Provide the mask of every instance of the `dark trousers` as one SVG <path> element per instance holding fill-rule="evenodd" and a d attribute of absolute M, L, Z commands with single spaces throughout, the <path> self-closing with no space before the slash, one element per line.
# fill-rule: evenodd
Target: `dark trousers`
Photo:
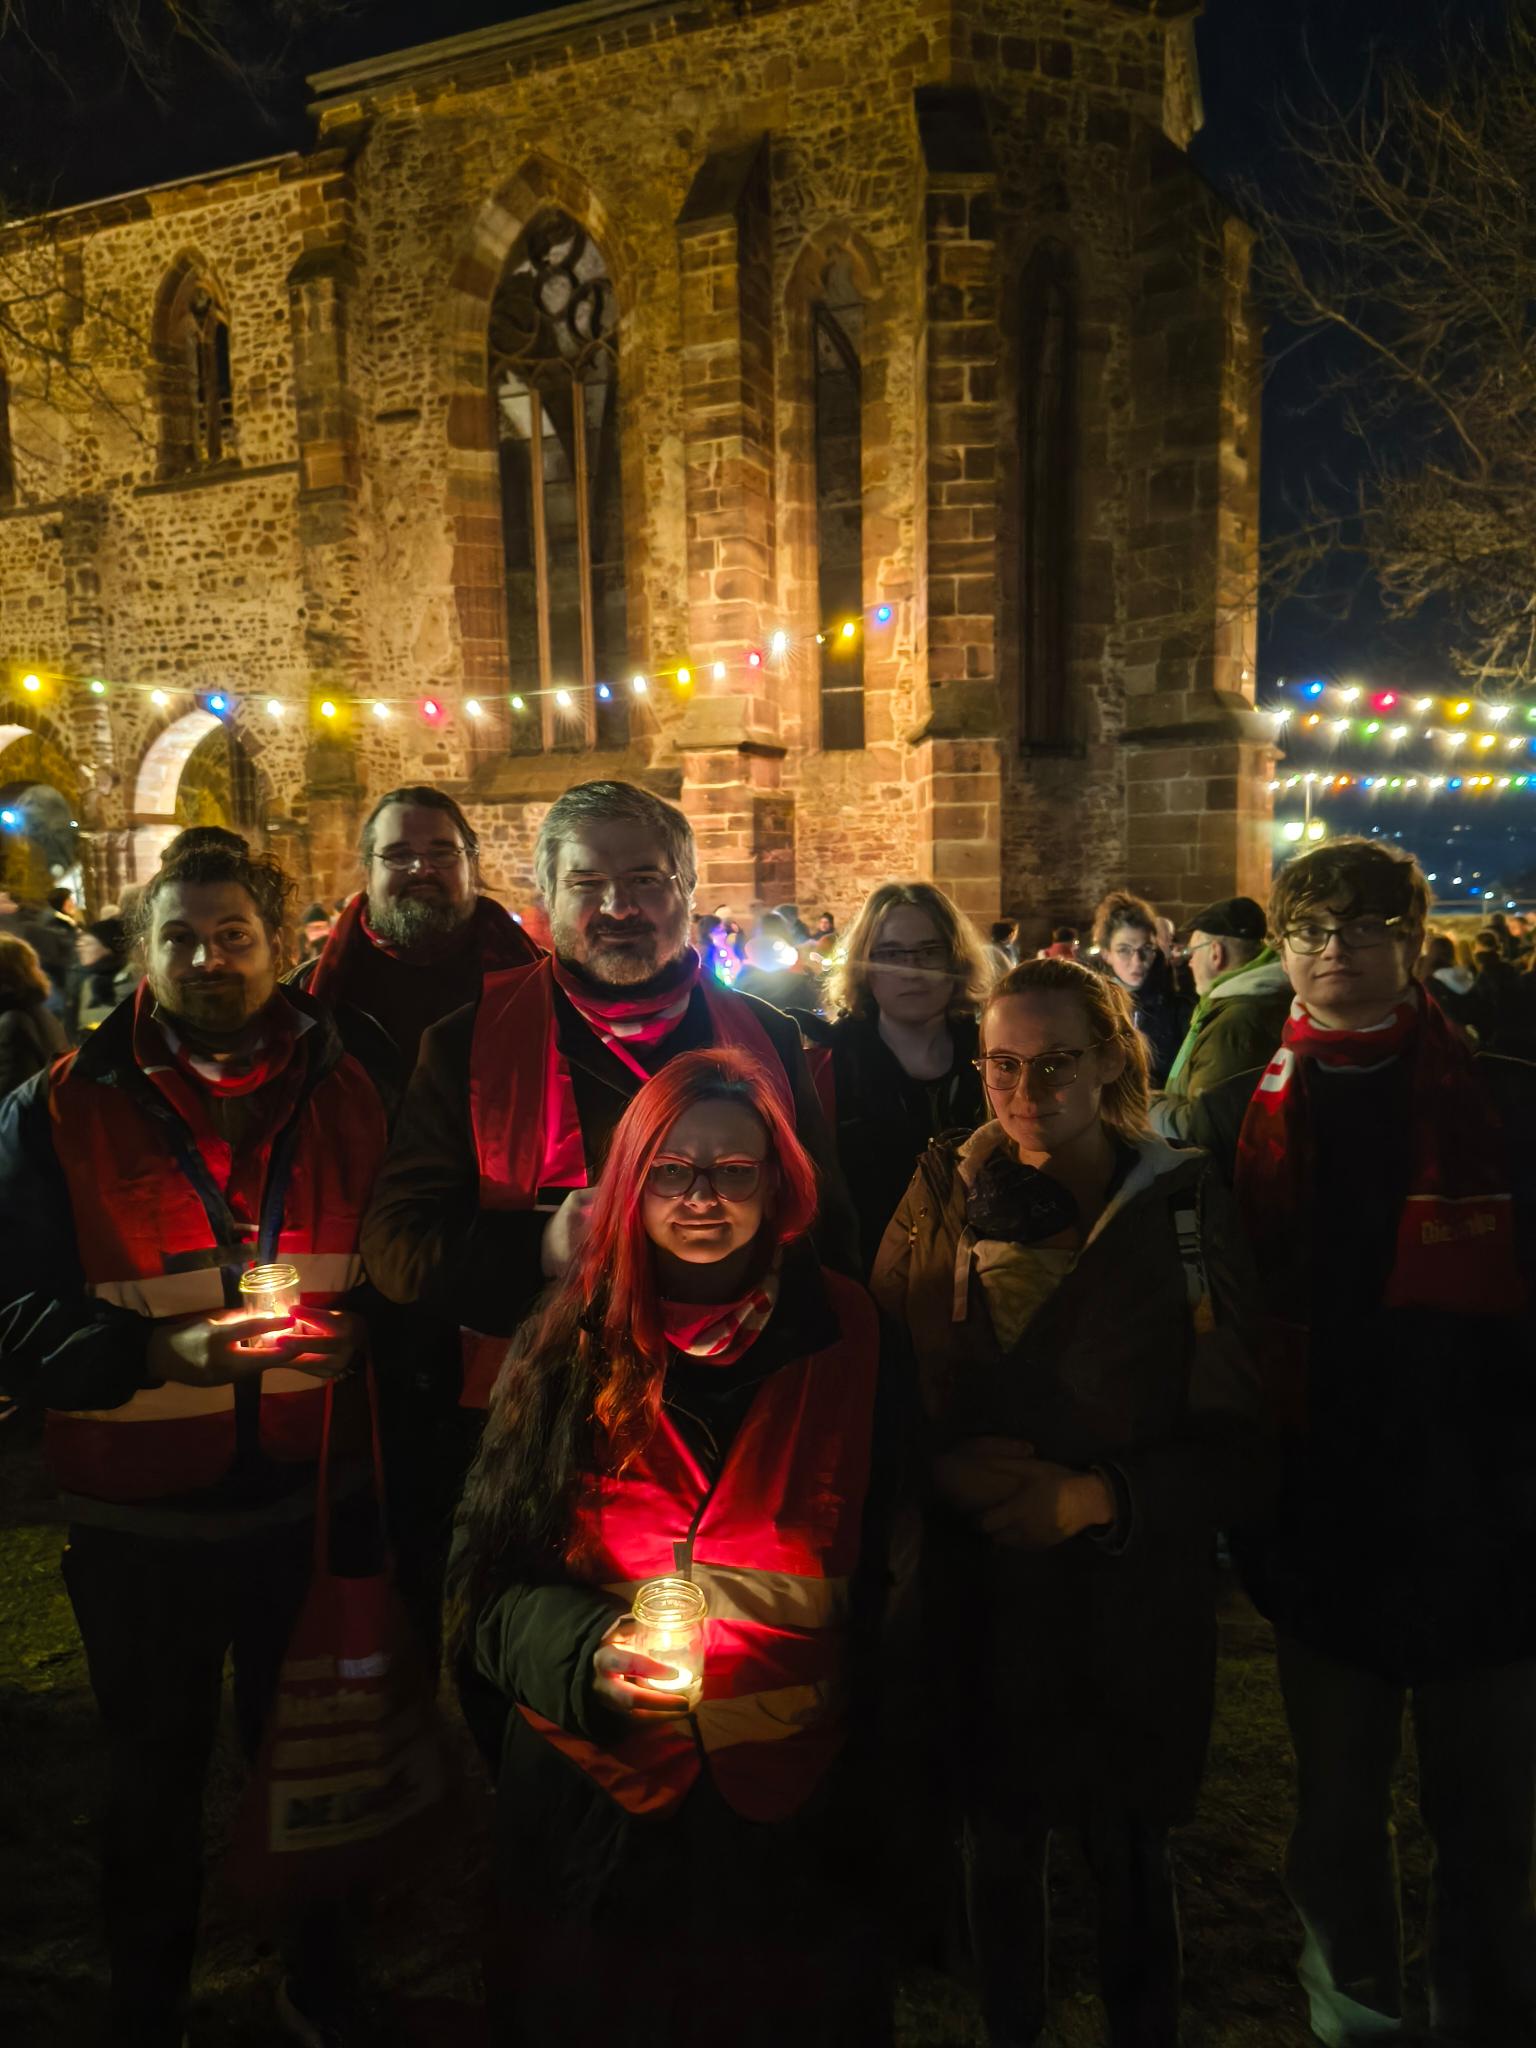
<path fill-rule="evenodd" d="M 1402 1936 L 1397 1864 L 1391 1816 L 1391 1780 L 1400 1755 L 1404 1711 L 1411 1701 L 1418 1758 L 1420 1812 L 1434 1845 L 1428 1963 L 1431 2019 L 1440 2035 L 1486 2048 L 1536 2041 L 1536 1910 L 1531 1887 L 1536 1843 L 1536 1662 L 1522 1662 L 1409 1689 L 1282 1637 L 1278 1641 L 1279 1673 L 1297 1765 L 1297 1814 L 1284 1875 L 1306 1935 L 1300 1969 L 1316 2038 L 1337 2048 L 1390 2039 L 1402 2031 Z"/>
<path fill-rule="evenodd" d="M 225 1654 L 233 1655 L 235 1707 L 241 1743 L 248 1758 L 254 1755 L 311 1571 L 313 1526 L 304 1521 L 294 1527 L 227 1542 L 173 1541 L 80 1526 L 72 1528 L 62 1565 L 108 1741 L 106 1809 L 101 1817 L 102 1885 L 115 2028 L 124 2040 L 180 2042 L 197 1929 L 202 1884 L 202 1798 L 207 1765 L 218 1728 Z"/>
<path fill-rule="evenodd" d="M 1079 1831 L 1098 1897 L 1100 1986 L 1114 2048 L 1171 2048 L 1178 2041 L 1181 1988 L 1180 1932 L 1167 1832 L 1112 1806 L 1091 1809 Z M 1050 1830 L 1016 1830 L 980 1808 L 965 1814 L 963 1842 L 966 1916 L 990 2048 L 1029 2048 L 1041 2037 L 1048 2017 L 1049 1878 Z"/>

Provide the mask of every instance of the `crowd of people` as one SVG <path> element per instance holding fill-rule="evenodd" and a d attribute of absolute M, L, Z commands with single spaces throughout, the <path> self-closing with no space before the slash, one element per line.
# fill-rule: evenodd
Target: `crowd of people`
<path fill-rule="evenodd" d="M 1412 2038 L 1389 1800 L 1405 1710 L 1414 1715 L 1420 1809 L 1436 1848 L 1427 2023 L 1443 2043 L 1536 2044 L 1536 1407 L 1527 1384 L 1536 1168 L 1521 920 L 1494 920 L 1468 963 L 1429 934 L 1430 891 L 1413 858 L 1373 840 L 1325 841 L 1281 870 L 1269 899 L 1213 902 L 1182 932 L 1126 891 L 1026 956 L 1014 924 L 982 933 L 930 882 L 887 881 L 845 919 L 784 904 L 695 911 L 695 837 L 681 812 L 638 786 L 594 781 L 551 805 L 534 851 L 540 915 L 514 918 L 481 889 L 475 832 L 451 796 L 422 785 L 389 792 L 364 824 L 359 892 L 296 923 L 290 878 L 229 831 L 183 832 L 77 972 L 18 932 L 0 936 L 0 1390 L 38 1417 L 70 1527 L 63 1565 L 110 1757 L 100 1834 L 113 2044 L 176 2048 L 185 2037 L 202 1877 L 202 1790 L 230 1653 L 241 1742 L 257 1758 L 314 1566 L 316 1512 L 342 1520 L 372 1570 L 387 1553 L 427 1667 L 441 1661 L 497 1788 L 484 1982 L 493 2040 L 513 2044 L 889 2044 L 894 1962 L 958 1924 L 992 2048 L 1048 2039 L 1051 1838 L 1079 1836 L 1098 1896 L 1100 1987 L 1115 2048 L 1165 2048 L 1180 2038 L 1181 1954 L 1171 1835 L 1195 1810 L 1211 1727 L 1221 1558 L 1271 1622 L 1298 1779 L 1286 1869 L 1312 2031 L 1330 2045 Z M 311 2048 L 360 2039 L 355 1898 L 275 1912 L 279 2024 Z M 291 1267 L 298 1304 L 242 1308 L 242 1277 Z M 693 1635 L 647 1632 L 658 1584 Z M 384 1484 L 361 1453 L 375 1408 Z"/>

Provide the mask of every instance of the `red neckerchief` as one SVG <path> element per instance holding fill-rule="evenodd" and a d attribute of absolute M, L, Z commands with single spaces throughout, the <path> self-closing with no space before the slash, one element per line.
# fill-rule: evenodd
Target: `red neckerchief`
<path fill-rule="evenodd" d="M 1280 1048 L 1266 1069 L 1249 1106 L 1240 1137 L 1235 1187 L 1266 1290 L 1287 1324 L 1304 1327 L 1310 1311 L 1309 1266 L 1314 1155 L 1308 1070 L 1314 1062 L 1332 1071 L 1370 1072 L 1398 1058 L 1409 1063 L 1411 1158 L 1408 1187 L 1399 1222 L 1396 1256 L 1382 1305 L 1466 1313 L 1486 1304 L 1506 1313 L 1524 1306 L 1526 1290 L 1515 1252 L 1513 1203 L 1498 1122 L 1468 1050 L 1433 1003 L 1415 989 L 1381 1025 L 1365 1030 L 1331 1030 L 1315 1022 L 1298 998 L 1286 1023 Z"/>
<path fill-rule="evenodd" d="M 240 1221 L 256 1223 L 271 1145 L 303 1087 L 306 1061 L 297 1055 L 301 1036 L 300 1019 L 279 992 L 265 1013 L 266 1027 L 249 1064 L 234 1073 L 212 1077 L 192 1057 L 175 1032 L 174 1019 L 160 1020 L 146 979 L 136 991 L 133 1024 L 134 1061 L 187 1126 L 209 1171 Z M 259 1089 L 270 1089 L 259 1116 L 251 1118 L 237 1153 L 215 1125 L 210 1106 L 213 1098 L 253 1095 Z"/>
<path fill-rule="evenodd" d="M 310 994 L 331 1004 L 346 1000 L 345 987 L 352 959 L 371 948 L 399 961 L 405 958 L 400 949 L 379 936 L 367 921 L 367 893 L 361 892 L 347 903 L 319 956 L 307 987 Z M 503 907 L 486 896 L 479 896 L 473 913 L 462 928 L 462 945 L 479 953 L 485 973 L 522 965 L 539 958 L 539 948 Z"/>
<path fill-rule="evenodd" d="M 664 985 L 641 996 L 600 988 L 584 977 L 579 978 L 556 956 L 553 965 L 553 978 L 594 1033 L 609 1050 L 644 1081 L 651 1077 L 650 1071 L 631 1055 L 629 1046 L 658 1044 L 673 1032 L 685 1017 L 700 977 L 700 958 L 690 946 L 671 970 L 658 977 Z"/>
<path fill-rule="evenodd" d="M 719 1367 L 733 1364 L 746 1353 L 772 1315 L 780 1291 L 780 1273 L 778 1261 L 738 1302 L 705 1305 L 678 1302 L 664 1298 L 660 1302 L 664 1332 L 669 1346 L 690 1357 Z"/>

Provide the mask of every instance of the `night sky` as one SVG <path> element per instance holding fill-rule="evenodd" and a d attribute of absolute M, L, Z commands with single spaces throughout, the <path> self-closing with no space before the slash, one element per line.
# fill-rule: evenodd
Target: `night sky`
<path fill-rule="evenodd" d="M 42 56 L 30 55 L 14 36 L 0 43 L 0 187 L 14 207 L 64 204 L 303 146 L 310 138 L 305 73 L 542 10 L 513 0 L 259 0 L 226 0 L 228 37 L 247 77 L 229 78 L 203 54 L 169 43 L 153 83 L 146 86 L 99 31 L 99 0 L 32 0 L 32 25 L 44 42 Z M 1445 41 L 1500 17 L 1503 0 L 1208 0 L 1199 35 L 1207 126 L 1195 149 L 1201 170 L 1219 189 L 1236 179 L 1271 185 L 1289 176 L 1280 142 L 1280 102 L 1315 107 L 1320 90 L 1347 104 L 1364 77 L 1373 51 L 1401 55 L 1432 72 Z M 1384 617 L 1372 589 L 1351 566 L 1337 580 L 1352 598 L 1342 622 L 1297 603 L 1266 620 L 1260 650 L 1261 697 L 1281 675 L 1356 676 L 1368 686 L 1449 686 L 1444 645 L 1433 629 L 1403 630 Z M 1332 476 L 1348 491 L 1359 455 L 1335 419 L 1309 405 L 1318 359 L 1305 348 L 1289 358 L 1266 386 L 1264 485 L 1265 528 L 1272 531 L 1317 477 Z M 1343 830 L 1374 821 L 1405 836 L 1436 867 L 1504 885 L 1536 865 L 1536 831 L 1511 833 L 1514 799 L 1446 800 L 1398 816 L 1356 800 L 1355 815 L 1329 813 Z"/>

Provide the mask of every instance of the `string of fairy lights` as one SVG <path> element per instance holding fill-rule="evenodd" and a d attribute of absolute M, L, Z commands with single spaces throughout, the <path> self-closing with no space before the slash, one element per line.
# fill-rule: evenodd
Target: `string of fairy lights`
<path fill-rule="evenodd" d="M 468 696 L 456 701 L 436 692 L 354 697 L 341 692 L 313 693 L 308 698 L 309 713 L 320 727 L 340 727 L 356 715 L 382 722 L 411 715 L 428 728 L 443 727 L 459 712 L 472 724 L 487 719 L 494 707 L 504 703 L 513 721 L 531 716 L 547 700 L 561 716 L 584 717 L 588 697 L 594 708 L 620 701 L 642 702 L 665 691 L 683 701 L 705 677 L 715 685 L 726 684 L 735 676 L 772 678 L 813 645 L 836 656 L 850 656 L 870 637 L 893 627 L 894 606 L 882 602 L 861 615 L 840 618 L 808 634 L 795 635 L 783 628 L 774 630 L 761 647 L 751 646 L 732 661 L 717 659 L 700 665 L 685 662 L 615 680 L 521 688 L 496 699 Z M 301 708 L 293 699 L 193 683 L 172 686 L 110 679 L 13 661 L 8 666 L 23 697 L 39 703 L 60 694 L 82 694 L 100 699 L 121 695 L 142 695 L 161 711 L 188 699 L 217 718 L 229 720 L 245 713 L 280 723 Z"/>
<path fill-rule="evenodd" d="M 1369 689 L 1357 683 L 1330 683 L 1317 679 L 1276 685 L 1285 701 L 1265 707 L 1290 758 L 1267 786 L 1273 794 L 1301 791 L 1307 798 L 1329 792 L 1398 792 L 1422 797 L 1536 794 L 1536 706 L 1482 699 L 1470 694 Z M 1382 757 L 1379 768 L 1361 769 L 1352 757 L 1362 747 Z M 1348 750 L 1349 764 L 1308 765 L 1309 761 Z"/>

